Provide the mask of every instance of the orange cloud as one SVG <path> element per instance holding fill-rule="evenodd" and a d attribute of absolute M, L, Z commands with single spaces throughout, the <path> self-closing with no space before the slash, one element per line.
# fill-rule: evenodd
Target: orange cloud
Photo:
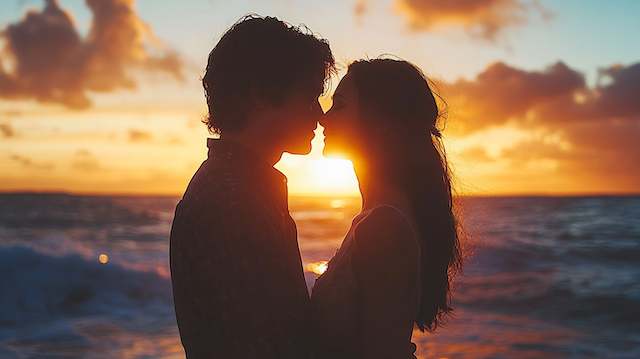
<path fill-rule="evenodd" d="M 555 64 L 542 71 L 527 71 L 518 69 L 501 62 L 497 62 L 489 66 L 473 80 L 459 80 L 451 84 L 443 84 L 442 89 L 446 99 L 451 105 L 451 110 L 456 116 L 452 131 L 467 133 L 483 129 L 491 126 L 502 125 L 513 119 L 521 119 L 531 111 L 542 105 L 547 105 L 558 101 L 562 102 L 573 101 L 573 94 L 585 89 L 585 81 L 583 75 L 561 62 Z"/>
<path fill-rule="evenodd" d="M 368 10 L 369 5 L 368 0 L 356 0 L 353 10 L 355 17 L 359 19 L 360 18 L 365 15 L 365 14 Z"/>
<path fill-rule="evenodd" d="M 92 105 L 87 92 L 108 92 L 125 88 L 135 88 L 136 84 L 129 70 L 151 71 L 168 73 L 181 79 L 182 63 L 176 53 L 154 46 L 152 30 L 137 15 L 133 7 L 133 0 L 85 0 L 94 17 L 87 38 L 81 38 L 71 15 L 60 7 L 56 0 L 46 0 L 46 6 L 40 11 L 29 11 L 22 20 L 6 27 L 0 34 L 5 43 L 5 52 L 10 60 L 0 63 L 0 96 L 5 98 L 32 99 L 42 102 L 59 103 L 71 108 L 82 109 Z"/>
<path fill-rule="evenodd" d="M 462 157 L 466 160 L 471 161 L 483 162 L 492 161 L 493 159 L 488 153 L 484 147 L 477 146 L 473 146 L 464 150 L 460 155 Z"/>
<path fill-rule="evenodd" d="M 542 134 L 534 138 L 503 150 L 500 157 L 512 163 L 512 169 L 521 168 L 528 163 L 546 161 L 562 175 L 572 174 L 592 183 L 599 183 L 599 188 L 607 188 L 612 191 L 640 191 L 640 146 L 636 143 L 640 137 L 640 103 L 636 100 L 640 89 L 640 62 L 629 66 L 617 65 L 600 70 L 601 80 L 594 88 L 587 85 L 582 74 L 562 63 L 557 63 L 542 71 L 527 71 L 515 68 L 502 63 L 497 63 L 490 66 L 473 80 L 460 80 L 443 86 L 445 97 L 449 101 L 451 130 L 460 134 L 469 134 L 507 123 Z"/>
<path fill-rule="evenodd" d="M 40 163 L 35 161 L 28 157 L 16 154 L 11 154 L 9 157 L 11 160 L 16 162 L 26 168 L 41 170 L 50 170 L 54 168 L 54 165 L 51 163 Z"/>
<path fill-rule="evenodd" d="M 15 136 L 15 132 L 13 128 L 10 124 L 6 123 L 1 123 L 0 126 L 0 135 L 2 135 L 2 137 L 8 138 L 13 137 Z"/>
<path fill-rule="evenodd" d="M 507 27 L 525 23 L 527 19 L 527 12 L 531 9 L 537 10 L 547 17 L 549 13 L 536 2 L 527 2 L 519 0 L 460 0 L 456 1 L 444 0 L 396 0 L 395 5 L 398 12 L 405 17 L 410 27 L 414 30 L 421 31 L 446 26 L 462 26 L 471 34 L 489 40 L 495 40 L 500 33 Z"/>
<path fill-rule="evenodd" d="M 134 129 L 130 129 L 128 133 L 128 137 L 130 142 L 143 142 L 150 141 L 153 137 L 151 133 L 145 131 Z"/>

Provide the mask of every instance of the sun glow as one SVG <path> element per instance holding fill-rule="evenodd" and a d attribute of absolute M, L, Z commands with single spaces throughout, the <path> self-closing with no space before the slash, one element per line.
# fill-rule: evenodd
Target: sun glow
<path fill-rule="evenodd" d="M 345 159 L 333 158 L 327 158 L 322 155 L 324 144 L 324 137 L 322 133 L 322 128 L 320 125 L 315 132 L 316 135 L 312 141 L 312 150 L 310 154 L 305 156 L 297 156 L 288 154 L 284 154 L 281 161 L 275 166 L 288 177 L 289 193 L 294 194 L 301 194 L 305 195 L 309 194 L 318 195 L 318 194 L 345 195 L 353 196 L 359 194 L 357 181 L 351 161 Z"/>
<path fill-rule="evenodd" d="M 351 161 L 340 159 L 330 159 L 325 158 L 314 160 L 311 164 L 311 174 L 315 181 L 319 184 L 331 187 L 341 186 L 350 184 L 353 182 L 354 176 L 353 167 Z"/>
<path fill-rule="evenodd" d="M 308 271 L 316 274 L 319 275 L 323 274 L 328 268 L 328 262 L 326 261 L 317 261 L 319 262 L 314 262 L 308 263 L 305 267 L 306 271 Z"/>

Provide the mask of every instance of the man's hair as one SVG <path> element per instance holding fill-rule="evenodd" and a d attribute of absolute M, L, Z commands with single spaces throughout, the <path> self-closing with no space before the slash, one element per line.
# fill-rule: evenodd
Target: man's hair
<path fill-rule="evenodd" d="M 246 122 L 251 99 L 257 98 L 275 105 L 280 104 L 285 97 L 302 87 L 311 91 L 312 87 L 323 86 L 335 70 L 335 62 L 327 41 L 315 36 L 304 26 L 293 26 L 274 17 L 263 17 L 255 15 L 249 15 L 242 18 L 227 31 L 210 53 L 205 74 L 202 80 L 208 107 L 208 117 L 203 121 L 212 133 L 232 132 L 243 128 Z"/>

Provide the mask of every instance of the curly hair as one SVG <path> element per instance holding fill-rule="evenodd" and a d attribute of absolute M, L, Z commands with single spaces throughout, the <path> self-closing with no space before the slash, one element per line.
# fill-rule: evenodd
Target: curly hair
<path fill-rule="evenodd" d="M 252 99 L 258 98 L 275 105 L 280 104 L 286 96 L 301 88 L 313 90 L 321 85 L 323 91 L 328 78 L 335 72 L 335 61 L 327 41 L 317 37 L 305 26 L 293 26 L 274 17 L 263 17 L 256 15 L 247 15 L 234 24 L 221 38 L 209 55 L 205 74 L 202 80 L 208 108 L 208 115 L 204 122 L 211 133 L 233 132 L 242 129 L 246 122 Z"/>

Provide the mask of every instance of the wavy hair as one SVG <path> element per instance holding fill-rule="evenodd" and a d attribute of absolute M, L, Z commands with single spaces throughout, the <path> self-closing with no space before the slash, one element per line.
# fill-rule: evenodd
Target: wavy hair
<path fill-rule="evenodd" d="M 349 65 L 347 74 L 353 77 L 361 107 L 370 125 L 383 130 L 384 134 L 377 142 L 380 149 L 376 154 L 380 168 L 375 172 L 405 191 L 411 206 L 414 222 L 417 226 L 421 250 L 421 301 L 415 324 L 423 331 L 433 331 L 452 310 L 450 284 L 454 276 L 461 268 L 462 261 L 459 226 L 454 206 L 451 175 L 441 137 L 439 122 L 442 118 L 435 96 L 426 77 L 417 67 L 406 61 L 384 58 L 369 60 L 359 60 Z"/>

